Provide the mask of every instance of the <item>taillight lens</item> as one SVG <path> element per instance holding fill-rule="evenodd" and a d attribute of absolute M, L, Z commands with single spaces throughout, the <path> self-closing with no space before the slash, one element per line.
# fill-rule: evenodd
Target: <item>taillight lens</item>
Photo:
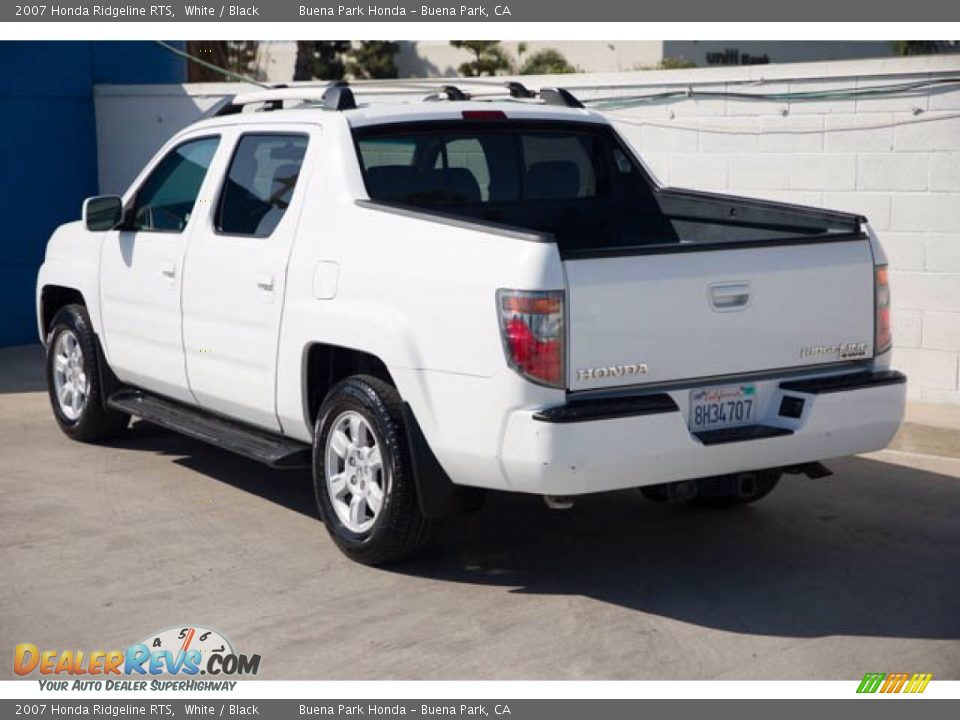
<path fill-rule="evenodd" d="M 875 269 L 875 327 L 874 354 L 879 355 L 888 350 L 892 345 L 892 332 L 890 310 L 890 292 L 888 280 L 888 270 L 886 265 L 878 265 Z"/>
<path fill-rule="evenodd" d="M 508 364 L 521 375 L 535 382 L 555 387 L 565 387 L 565 352 L 564 291 L 534 291 L 498 290 L 497 295 L 497 304 L 501 334 Z"/>

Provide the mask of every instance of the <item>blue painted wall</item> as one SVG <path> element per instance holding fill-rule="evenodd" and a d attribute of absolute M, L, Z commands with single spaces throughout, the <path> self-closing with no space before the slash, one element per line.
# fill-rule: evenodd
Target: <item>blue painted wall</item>
<path fill-rule="evenodd" d="M 98 42 L 88 41 L 12 42 L 0 42 L 0 65 L 6 72 L 0 100 L 0 219 L 0 346 L 38 342 L 34 305 L 34 289 L 37 270 L 41 264 L 47 239 L 58 224 L 79 219 L 82 199 L 97 192 L 97 167 L 93 88 L 96 83 L 181 83 L 187 78 L 184 61 L 152 42 Z"/>

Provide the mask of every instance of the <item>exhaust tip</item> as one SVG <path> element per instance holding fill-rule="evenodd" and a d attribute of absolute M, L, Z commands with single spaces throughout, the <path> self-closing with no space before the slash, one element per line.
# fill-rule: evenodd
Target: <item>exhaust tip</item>
<path fill-rule="evenodd" d="M 543 500 L 548 508 L 554 510 L 567 510 L 573 508 L 574 504 L 574 498 L 569 496 L 543 495 Z"/>

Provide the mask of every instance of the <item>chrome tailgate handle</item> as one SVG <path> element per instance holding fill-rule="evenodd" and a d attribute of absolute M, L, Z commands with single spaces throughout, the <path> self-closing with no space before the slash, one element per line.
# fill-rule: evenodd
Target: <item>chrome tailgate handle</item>
<path fill-rule="evenodd" d="M 709 300 L 713 309 L 720 312 L 742 310 L 750 304 L 751 290 L 749 283 L 723 283 L 710 285 L 708 292 Z"/>

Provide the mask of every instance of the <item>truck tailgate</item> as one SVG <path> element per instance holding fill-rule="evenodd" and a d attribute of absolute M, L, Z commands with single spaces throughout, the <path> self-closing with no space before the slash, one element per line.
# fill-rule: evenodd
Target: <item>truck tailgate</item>
<path fill-rule="evenodd" d="M 626 254 L 610 257 L 565 260 L 569 298 L 568 387 L 573 391 L 689 380 L 848 361 L 872 356 L 874 318 L 873 257 L 865 235 L 819 242 L 687 251 L 681 248 L 659 254 Z"/>

